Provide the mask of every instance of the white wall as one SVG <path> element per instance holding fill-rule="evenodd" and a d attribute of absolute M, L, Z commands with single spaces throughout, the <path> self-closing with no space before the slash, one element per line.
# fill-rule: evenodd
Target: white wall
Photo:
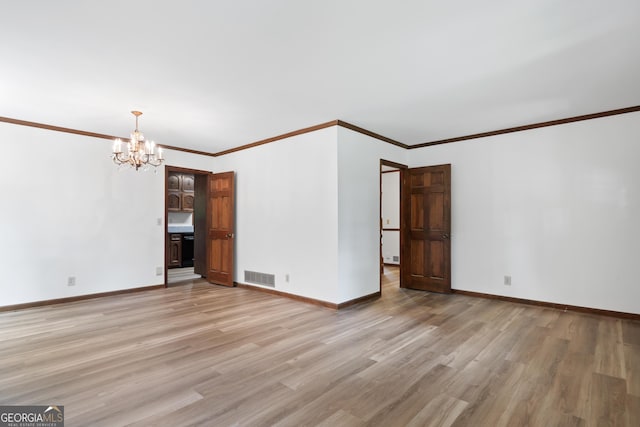
<path fill-rule="evenodd" d="M 452 163 L 452 287 L 456 289 L 632 313 L 640 313 L 640 262 L 640 166 L 640 112 L 468 141 L 411 150 L 408 158 L 411 167 Z M 504 275 L 512 275 L 512 286 L 503 285 Z"/>
<path fill-rule="evenodd" d="M 377 292 L 379 288 L 380 159 L 403 162 L 406 154 L 402 149 L 341 127 L 331 127 L 216 158 L 216 172 L 236 170 L 236 281 L 243 282 L 245 270 L 276 274 L 276 290 L 334 303 L 339 303 Z M 290 281 L 285 280 L 288 273 Z"/>
<path fill-rule="evenodd" d="M 338 222 L 340 303 L 377 292 L 380 284 L 380 159 L 405 163 L 406 150 L 345 128 L 338 127 Z"/>
<path fill-rule="evenodd" d="M 193 226 L 193 212 L 168 212 L 168 216 L 167 221 L 170 226 Z"/>
<path fill-rule="evenodd" d="M 244 270 L 275 274 L 275 289 L 280 291 L 334 303 L 339 302 L 338 283 L 338 244 L 337 229 L 338 214 L 337 133 L 335 126 L 281 140 L 216 158 L 216 172 L 236 171 L 236 237 L 235 280 L 244 283 Z M 290 282 L 285 281 L 288 273 Z"/>
<path fill-rule="evenodd" d="M 167 164 L 193 169 L 236 172 L 236 281 L 242 281 L 244 269 L 276 274 L 276 289 L 337 304 L 379 291 L 379 162 L 380 158 L 416 166 L 452 163 L 452 284 L 458 289 L 640 314 L 640 264 L 636 259 L 640 249 L 640 143 L 640 112 L 612 117 L 408 151 L 341 127 L 332 127 L 216 158 L 167 151 Z M 158 227 L 156 218 L 164 218 L 164 169 L 156 174 L 117 169 L 110 161 L 110 141 L 0 123 L 0 147 L 13 157 L 0 157 L 0 178 L 5 185 L 0 207 L 3 244 L 0 250 L 0 306 L 160 284 L 165 280 L 155 272 L 164 262 L 164 224 Z M 503 286 L 503 275 L 512 275 L 512 287 Z M 69 275 L 77 278 L 77 286 L 66 286 Z"/>
<path fill-rule="evenodd" d="M 110 162 L 110 141 L 4 124 L 0 128 L 0 141 L 18 158 L 32 158 L 27 174 L 21 164 L 3 157 L 0 161 L 0 177 L 5 182 L 20 182 L 4 193 L 0 230 L 6 238 L 1 255 L 5 280 L 0 286 L 1 306 L 161 284 L 165 277 L 156 275 L 156 268 L 164 265 L 164 224 L 157 226 L 157 218 L 164 218 L 164 169 L 159 169 L 157 174 L 120 170 Z M 378 291 L 379 159 L 403 160 L 403 150 L 336 126 L 216 158 L 171 151 L 166 153 L 167 165 L 220 172 L 231 170 L 236 172 L 236 257 L 235 280 L 243 282 L 244 270 L 274 273 L 278 290 L 329 302 L 338 303 Z M 67 287 L 68 276 L 76 276 L 77 286 Z M 343 139 L 338 154 L 338 131 Z"/>
<path fill-rule="evenodd" d="M 157 173 L 120 170 L 110 161 L 111 142 L 104 140 L 26 127 L 0 123 L 0 148 L 10 156 L 0 156 L 0 181 L 5 183 L 0 208 L 0 233 L 3 237 L 0 249 L 0 306 L 90 294 L 164 283 L 164 276 L 156 276 L 156 268 L 164 265 L 164 169 L 160 168 Z M 211 158 L 170 151 L 165 154 L 171 164 L 197 168 L 212 164 Z M 67 286 L 68 276 L 76 276 L 76 286 Z M 158 217 L 163 223 L 157 225 Z"/>
<path fill-rule="evenodd" d="M 382 196 L 382 212 L 383 228 L 400 228 L 400 171 L 394 171 L 381 174 Z M 400 231 L 385 230 L 383 233 L 383 238 L 382 253 L 384 262 L 390 264 L 399 264 L 399 261 L 394 261 L 394 256 L 399 258 L 400 254 Z"/>

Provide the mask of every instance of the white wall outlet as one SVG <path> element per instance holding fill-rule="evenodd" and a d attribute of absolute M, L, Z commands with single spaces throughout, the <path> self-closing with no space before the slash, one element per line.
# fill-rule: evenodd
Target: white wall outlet
<path fill-rule="evenodd" d="M 511 276 L 509 275 L 505 275 L 504 278 L 504 285 L 507 286 L 511 286 Z"/>
<path fill-rule="evenodd" d="M 157 220 L 157 224 L 158 226 L 162 226 L 162 218 L 158 217 Z"/>
<path fill-rule="evenodd" d="M 287 282 L 287 284 L 290 280 L 290 275 L 287 273 L 285 276 L 285 282 Z"/>
<path fill-rule="evenodd" d="M 157 268 L 156 266 L 156 276 L 160 276 L 163 275 L 164 271 L 163 267 L 158 266 Z"/>
<path fill-rule="evenodd" d="M 70 276 L 68 277 L 67 286 L 75 286 L 76 284 L 76 277 L 74 276 Z"/>

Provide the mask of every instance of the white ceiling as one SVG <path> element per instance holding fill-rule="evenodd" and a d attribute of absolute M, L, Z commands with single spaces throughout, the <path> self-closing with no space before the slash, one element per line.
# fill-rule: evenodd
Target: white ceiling
<path fill-rule="evenodd" d="M 143 110 L 139 128 L 158 143 L 215 152 L 339 118 L 345 121 L 407 144 L 413 144 L 625 107 L 640 105 L 640 0 L 451 0 L 332 0 L 314 1 L 292 0 L 161 0 L 60 0 L 4 1 L 0 16 L 0 116 L 127 137 L 135 122 L 130 109 Z"/>

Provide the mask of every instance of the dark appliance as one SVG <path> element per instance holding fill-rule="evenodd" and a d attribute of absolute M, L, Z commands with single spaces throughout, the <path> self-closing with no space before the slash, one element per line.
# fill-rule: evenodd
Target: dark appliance
<path fill-rule="evenodd" d="M 194 267 L 194 233 L 182 233 L 182 260 L 181 267 Z"/>

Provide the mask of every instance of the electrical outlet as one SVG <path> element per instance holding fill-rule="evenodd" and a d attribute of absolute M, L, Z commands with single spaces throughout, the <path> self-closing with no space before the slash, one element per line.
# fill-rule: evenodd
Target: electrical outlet
<path fill-rule="evenodd" d="M 505 275 L 504 278 L 504 285 L 507 286 L 511 286 L 511 276 L 507 275 Z"/>
<path fill-rule="evenodd" d="M 287 273 L 285 276 L 285 282 L 287 282 L 287 284 L 290 280 L 290 275 Z"/>
<path fill-rule="evenodd" d="M 162 218 L 158 217 L 157 220 L 157 224 L 158 226 L 162 226 Z"/>
<path fill-rule="evenodd" d="M 76 284 L 76 277 L 74 276 L 70 276 L 68 277 L 67 286 L 75 286 Z"/>
<path fill-rule="evenodd" d="M 158 266 L 157 268 L 156 266 L 156 276 L 160 276 L 163 275 L 164 271 L 163 267 Z"/>

